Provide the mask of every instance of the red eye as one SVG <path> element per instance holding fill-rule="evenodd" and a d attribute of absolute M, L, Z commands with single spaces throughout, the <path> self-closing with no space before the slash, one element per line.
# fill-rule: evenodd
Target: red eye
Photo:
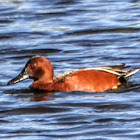
<path fill-rule="evenodd" d="M 32 69 L 36 68 L 37 64 L 38 63 L 33 63 L 31 66 Z"/>

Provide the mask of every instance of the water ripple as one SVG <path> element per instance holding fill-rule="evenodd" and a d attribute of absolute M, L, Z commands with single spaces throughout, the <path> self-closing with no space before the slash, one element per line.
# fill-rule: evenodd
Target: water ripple
<path fill-rule="evenodd" d="M 131 140 L 140 138 L 140 115 L 139 111 L 140 105 L 139 94 L 140 90 L 139 75 L 139 71 L 131 80 L 129 86 L 119 90 L 100 93 L 93 93 L 76 91 L 70 92 L 45 92 L 38 93 L 30 90 L 29 85 L 33 82 L 30 80 L 26 80 L 20 83 L 10 86 L 6 85 L 9 80 L 18 74 L 23 68 L 26 62 L 34 55 L 42 55 L 49 58 L 55 70 L 55 75 L 67 70 L 76 69 L 87 67 L 125 63 L 132 66 L 132 68 L 139 68 L 140 51 L 139 42 L 140 22 L 139 18 L 140 8 L 140 2 L 136 0 L 129 0 L 123 1 L 117 0 L 99 1 L 85 0 L 87 1 L 69 0 L 55 0 L 51 1 L 41 0 L 37 1 L 33 0 L 26 1 L 22 0 L 13 1 L 13 0 L 0 1 L 0 49 L 0 67 L 0 121 L 1 125 L 0 129 L 0 139 L 21 139 L 25 140 L 30 139 L 74 139 L 79 140 L 83 139 L 100 140 Z"/>

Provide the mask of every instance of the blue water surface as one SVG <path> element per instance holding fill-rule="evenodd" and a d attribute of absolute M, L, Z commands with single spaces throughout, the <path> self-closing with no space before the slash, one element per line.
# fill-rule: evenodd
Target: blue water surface
<path fill-rule="evenodd" d="M 55 71 L 55 75 L 65 71 L 80 68 L 98 66 L 113 65 L 123 63 L 130 65 L 134 68 L 140 68 L 140 1 L 136 0 L 127 0 L 123 1 L 119 0 L 55 0 L 6 0 L 0 2 L 0 88 L 0 139 L 5 140 L 27 140 L 32 139 L 36 140 L 49 139 L 82 140 L 129 140 L 140 139 L 140 88 L 139 83 L 140 71 L 131 79 L 135 86 L 112 92 L 94 93 L 90 93 L 77 91 L 69 92 L 45 93 L 35 93 L 28 88 L 33 80 L 26 80 L 17 84 L 9 86 L 6 85 L 8 81 L 20 73 L 28 59 L 35 55 L 42 55 L 50 59 Z"/>

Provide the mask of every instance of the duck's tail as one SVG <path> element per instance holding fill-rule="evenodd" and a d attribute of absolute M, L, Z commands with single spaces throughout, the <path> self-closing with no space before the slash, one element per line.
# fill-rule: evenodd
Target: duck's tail
<path fill-rule="evenodd" d="M 128 81 L 134 74 L 140 70 L 140 68 L 136 68 L 138 69 L 135 69 L 126 73 L 126 75 L 124 75 L 125 80 Z"/>

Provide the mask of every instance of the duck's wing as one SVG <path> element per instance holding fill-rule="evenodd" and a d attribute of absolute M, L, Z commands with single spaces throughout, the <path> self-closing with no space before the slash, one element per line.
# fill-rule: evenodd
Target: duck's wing
<path fill-rule="evenodd" d="M 82 70 L 97 70 L 106 72 L 114 74 L 117 76 L 119 77 L 117 78 L 122 78 L 126 81 L 128 81 L 134 74 L 140 70 L 140 68 L 138 68 L 133 70 L 129 70 L 125 69 L 130 67 L 131 66 L 127 66 L 123 63 L 124 64 L 109 66 L 102 67 L 98 67 L 86 68 Z"/>
<path fill-rule="evenodd" d="M 134 74 L 140 70 L 140 68 L 138 68 L 133 70 L 129 70 L 125 69 L 131 67 L 129 66 L 124 65 L 126 64 L 121 64 L 119 65 L 108 66 L 100 67 L 91 67 L 82 69 L 78 69 L 64 72 L 65 73 L 61 73 L 55 77 L 54 78 L 55 81 L 60 81 L 60 82 L 64 81 L 66 77 L 70 75 L 80 71 L 95 70 L 102 71 L 114 74 L 115 75 L 122 81 L 126 81 L 125 82 L 129 80 Z"/>
<path fill-rule="evenodd" d="M 140 70 L 140 68 L 138 68 L 131 70 L 126 69 L 126 68 L 130 68 L 132 66 L 126 66 L 126 64 L 122 63 L 124 64 L 117 65 L 106 67 L 104 67 L 105 71 L 108 70 L 106 71 L 110 70 L 114 72 L 110 72 L 113 73 L 115 72 L 113 71 L 117 72 L 116 75 L 119 74 L 117 75 L 124 76 L 125 79 L 129 78 L 130 79 L 134 74 Z"/>
<path fill-rule="evenodd" d="M 107 72 L 114 74 L 118 76 L 124 75 L 123 74 L 128 72 L 128 70 L 124 70 L 124 69 L 129 67 L 130 66 L 125 66 L 125 64 L 120 64 L 120 65 L 106 66 L 100 67 L 96 67 L 86 68 L 82 70 L 95 70 Z"/>
<path fill-rule="evenodd" d="M 55 76 L 53 80 L 56 81 L 63 82 L 64 81 L 66 77 L 79 71 L 81 70 L 78 69 L 76 70 L 70 70 L 63 73 L 61 73 L 56 76 Z"/>
<path fill-rule="evenodd" d="M 124 63 L 117 65 L 105 66 L 108 67 L 109 67 L 113 69 L 117 69 L 120 70 L 125 69 L 130 67 L 132 66 L 126 66 L 126 64 Z"/>

